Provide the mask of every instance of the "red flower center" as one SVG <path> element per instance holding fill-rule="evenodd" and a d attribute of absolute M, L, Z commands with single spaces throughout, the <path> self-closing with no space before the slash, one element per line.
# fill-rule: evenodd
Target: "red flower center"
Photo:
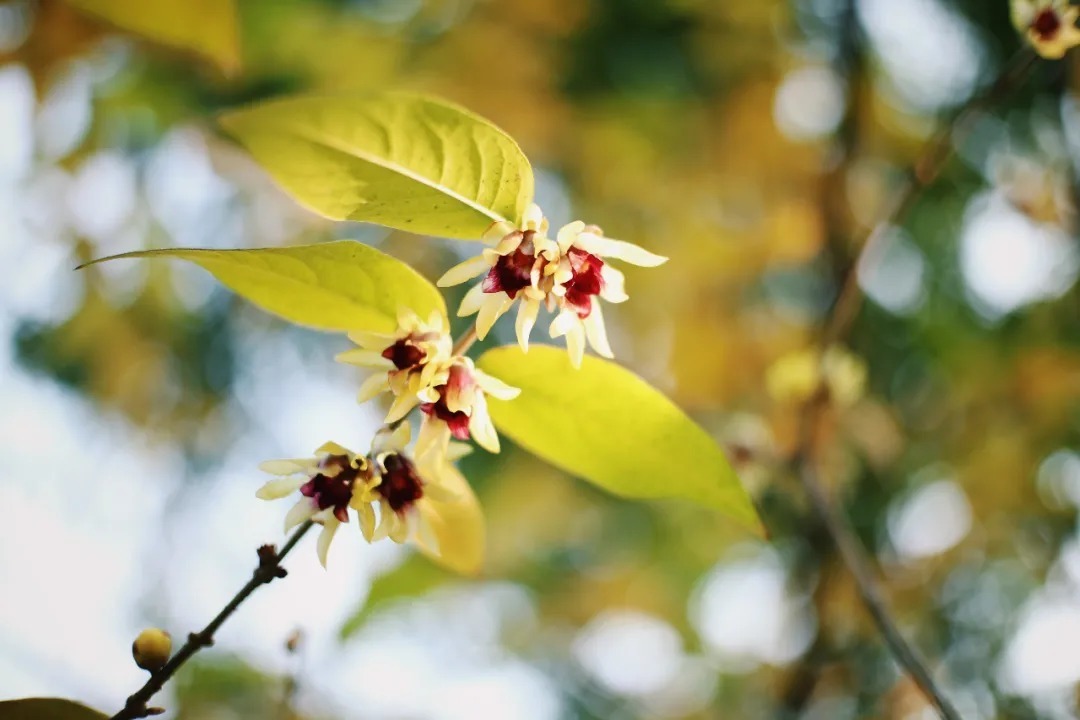
<path fill-rule="evenodd" d="M 604 287 L 604 281 L 601 273 L 604 263 L 600 258 L 576 247 L 571 247 L 566 254 L 570 262 L 573 276 L 564 286 L 566 290 L 565 301 L 578 315 L 582 319 L 588 317 L 592 309 L 592 296 L 598 295 Z"/>
<path fill-rule="evenodd" d="M 384 469 L 381 482 L 375 489 L 387 502 L 394 512 L 401 513 L 407 510 L 418 500 L 423 496 L 423 482 L 418 474 L 414 465 L 410 460 L 399 454 L 390 454 L 382 460 Z"/>
<path fill-rule="evenodd" d="M 1032 22 L 1031 27 L 1032 31 L 1043 41 L 1050 41 L 1055 37 L 1061 28 L 1062 24 L 1057 12 L 1052 8 L 1048 8 L 1041 11 Z"/>
<path fill-rule="evenodd" d="M 446 423 L 451 431 L 452 436 L 459 440 L 467 440 L 470 434 L 469 429 L 470 416 L 462 411 L 451 411 L 448 406 L 446 398 L 448 392 L 452 386 L 457 392 L 464 392 L 473 385 L 474 381 L 466 368 L 459 365 L 453 365 L 450 369 L 447 384 L 435 388 L 439 393 L 438 402 L 421 404 L 421 410 L 426 414 L 434 417 Z"/>
<path fill-rule="evenodd" d="M 299 489 L 301 494 L 314 500 L 320 510 L 333 508 L 335 517 L 342 522 L 348 522 L 348 507 L 352 498 L 354 485 L 362 469 L 353 467 L 347 456 L 335 455 L 324 458 L 320 467 L 325 471 L 313 477 Z"/>
<path fill-rule="evenodd" d="M 536 259 L 533 239 L 535 231 L 524 231 L 520 245 L 512 252 L 499 258 L 495 265 L 491 269 L 483 281 L 482 288 L 484 293 L 492 293 L 505 292 L 511 299 L 515 298 L 517 293 L 531 284 L 531 272 Z"/>
<path fill-rule="evenodd" d="M 383 351 L 382 356 L 391 361 L 398 370 L 413 368 L 426 358 L 426 351 L 414 344 L 412 338 L 408 337 L 397 341 Z"/>

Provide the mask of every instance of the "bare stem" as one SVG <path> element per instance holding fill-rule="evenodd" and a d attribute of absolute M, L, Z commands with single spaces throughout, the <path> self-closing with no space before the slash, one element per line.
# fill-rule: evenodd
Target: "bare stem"
<path fill-rule="evenodd" d="M 463 336 L 457 341 L 452 350 L 452 356 L 464 355 L 478 339 L 477 332 L 475 324 L 472 324 Z"/>
<path fill-rule="evenodd" d="M 128 698 L 124 708 L 110 720 L 132 720 L 158 714 L 163 711 L 159 708 L 149 708 L 147 703 L 179 669 L 182 665 L 200 650 L 213 644 L 215 633 L 248 597 L 258 588 L 286 575 L 286 571 L 281 565 L 282 561 L 314 524 L 309 520 L 296 529 L 279 552 L 269 544 L 258 549 L 259 563 L 251 578 L 202 631 L 190 634 L 186 642 L 167 664 L 153 673 L 144 686 Z"/>
<path fill-rule="evenodd" d="M 904 220 L 923 191 L 934 182 L 953 155 L 955 148 L 969 133 L 975 119 L 988 108 L 1022 84 L 1036 65 L 1037 57 L 1030 49 L 1025 49 L 1014 58 L 987 91 L 974 97 L 959 110 L 930 142 L 910 169 L 904 185 L 886 214 L 864 240 L 856 256 L 848 262 L 842 273 L 837 298 L 824 323 L 821 335 L 823 347 L 845 341 L 864 299 L 857 282 L 858 267 L 862 262 L 873 261 L 873 254 L 883 234 Z M 819 396 L 811 400 L 804 409 L 800 442 L 791 464 L 800 479 L 814 511 L 855 581 L 862 600 L 892 654 L 945 720 L 960 720 L 960 715 L 934 681 L 925 662 L 903 636 L 892 617 L 873 568 L 864 549 L 844 517 L 834 506 L 814 467 L 814 431 L 819 415 L 827 405 L 827 398 Z"/>

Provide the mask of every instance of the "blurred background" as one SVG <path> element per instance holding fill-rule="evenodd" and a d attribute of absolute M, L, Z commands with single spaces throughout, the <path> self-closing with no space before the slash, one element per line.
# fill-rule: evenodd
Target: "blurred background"
<path fill-rule="evenodd" d="M 724 443 L 756 500 L 773 540 L 754 544 L 707 512 L 676 503 L 636 504 L 615 499 L 511 449 L 465 463 L 488 515 L 489 551 L 484 576 L 466 582 L 397 547 L 339 538 L 324 572 L 309 546 L 289 559 L 290 578 L 256 594 L 160 698 L 172 717 L 357 719 L 926 718 L 935 716 L 893 663 L 783 461 L 797 442 L 797 407 L 766 391 L 774 362 L 810 344 L 837 291 L 838 272 L 883 211 L 938 120 L 990 83 L 1020 48 L 1004 0 L 240 0 L 234 35 L 228 2 L 202 3 L 196 34 L 152 16 L 171 3 L 0 0 L 0 568 L 0 697 L 67 695 L 113 713 L 143 680 L 128 651 L 138 629 L 157 624 L 180 638 L 204 624 L 249 576 L 258 544 L 279 539 L 284 507 L 255 501 L 261 459 L 303 456 L 328 439 L 363 448 L 382 415 L 353 401 L 361 375 L 331 359 L 348 341 L 288 326 L 237 300 L 198 269 L 161 262 L 117 262 L 74 273 L 89 258 L 151 246 L 252 247 L 350 237 L 379 246 L 435 278 L 478 246 L 320 220 L 298 207 L 212 125 L 217 111 L 292 91 L 406 88 L 442 94 L 491 119 L 517 138 L 538 169 L 538 200 L 556 225 L 579 217 L 672 258 L 658 270 L 627 272 L 632 302 L 606 312 L 617 357 L 672 397 Z M 1073 56 L 1037 66 L 1029 81 L 970 125 L 945 171 L 859 267 L 858 284 L 869 298 L 854 325 L 849 348 L 869 365 L 865 396 L 829 413 L 817 440 L 828 483 L 882 569 L 899 625 L 930 659 L 935 676 L 966 718 L 1076 718 L 1080 665 L 1080 314 L 1075 213 L 1080 126 Z M 512 342 L 511 322 L 491 342 Z"/>

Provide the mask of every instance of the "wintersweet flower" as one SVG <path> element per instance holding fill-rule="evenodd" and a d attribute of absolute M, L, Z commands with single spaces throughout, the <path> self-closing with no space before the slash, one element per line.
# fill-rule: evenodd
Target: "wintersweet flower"
<path fill-rule="evenodd" d="M 336 360 L 379 371 L 363 382 L 358 393 L 358 402 L 365 402 L 384 392 L 391 392 L 395 397 L 384 422 L 390 424 L 402 419 L 418 404 L 437 401 L 437 395 L 432 387 L 446 382 L 445 362 L 450 358 L 452 341 L 442 314 L 436 311 L 424 322 L 412 311 L 403 311 L 398 318 L 398 329 L 393 335 L 365 332 L 351 332 L 348 337 L 360 347 L 338 354 Z"/>
<path fill-rule="evenodd" d="M 560 312 L 550 329 L 551 337 L 565 336 L 574 366 L 580 366 L 586 340 L 600 355 L 611 356 L 601 311 L 595 297 L 616 303 L 627 300 L 622 273 L 606 263 L 606 259 L 616 259 L 646 267 L 656 267 L 668 259 L 626 242 L 605 238 L 599 228 L 577 221 L 564 226 L 553 240 L 547 236 L 548 224 L 539 207 L 533 205 L 527 210 L 521 229 L 502 222 L 493 224 L 482 239 L 495 247 L 448 270 L 437 282 L 442 287 L 457 285 L 483 274 L 483 280 L 471 288 L 458 309 L 458 316 L 477 314 L 477 336 L 483 339 L 500 316 L 520 300 L 516 321 L 517 340 L 525 351 L 542 305 L 550 312 Z"/>
<path fill-rule="evenodd" d="M 457 495 L 438 484 L 439 473 L 423 472 L 405 450 L 411 435 L 410 424 L 403 422 L 392 431 L 376 434 L 371 455 L 376 477 L 352 498 L 351 505 L 358 513 L 361 532 L 368 542 L 374 542 L 388 537 L 397 544 L 413 538 L 424 547 L 437 554 L 439 544 L 431 520 L 436 511 L 432 502 L 455 502 Z M 426 463 L 420 467 L 432 467 Z"/>
<path fill-rule="evenodd" d="M 652 253 L 634 244 L 605 237 L 599 227 L 576 221 L 561 228 L 557 235 L 560 260 L 551 272 L 554 282 L 552 293 L 557 299 L 558 314 L 551 324 L 549 333 L 552 338 L 565 336 L 572 363 L 575 367 L 580 367 L 584 353 L 586 340 L 596 353 L 607 358 L 613 357 L 608 340 L 598 298 L 618 304 L 628 299 L 624 289 L 624 274 L 606 263 L 604 259 L 612 258 L 643 267 L 656 267 L 666 262 L 667 258 Z"/>
<path fill-rule="evenodd" d="M 274 460 L 262 463 L 259 467 L 264 471 L 279 477 L 264 484 L 257 493 L 258 498 L 268 500 L 279 499 L 298 491 L 302 496 L 287 514 L 285 520 L 285 532 L 308 520 L 313 520 L 323 526 L 317 545 L 319 560 L 325 568 L 330 544 L 341 523 L 349 521 L 348 509 L 355 495 L 373 480 L 372 468 L 367 459 L 333 442 L 329 442 L 319 447 L 314 458 Z"/>
<path fill-rule="evenodd" d="M 1066 0 L 1013 0 L 1011 4 L 1011 13 L 1014 24 L 1020 32 L 1025 34 L 1029 42 L 1039 55 L 1048 59 L 1060 59 L 1072 48 L 1080 45 L 1080 30 L 1077 25 L 1080 8 L 1071 6 Z"/>
<path fill-rule="evenodd" d="M 501 400 L 513 400 L 521 391 L 476 368 L 472 360 L 463 356 L 457 356 L 446 366 L 445 383 L 434 388 L 437 397 L 433 401 L 424 403 L 420 408 L 425 414 L 417 441 L 417 456 L 423 457 L 433 452 L 444 453 L 451 437 L 460 440 L 466 440 L 471 436 L 480 446 L 493 453 L 500 452 L 499 439 L 488 412 L 486 396 L 490 395 Z"/>

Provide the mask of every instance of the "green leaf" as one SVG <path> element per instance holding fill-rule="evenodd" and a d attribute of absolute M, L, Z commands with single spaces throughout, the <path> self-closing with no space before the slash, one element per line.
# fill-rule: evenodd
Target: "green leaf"
<path fill-rule="evenodd" d="M 29 698 L 17 700 L 0 702 L 0 720 L 106 720 L 107 716 L 78 703 L 68 700 L 48 698 Z"/>
<path fill-rule="evenodd" d="M 101 18 L 119 27 L 159 43 L 194 52 L 213 61 L 226 72 L 236 72 L 240 63 L 238 16 L 234 0 L 98 0 L 67 0 L 72 6 Z"/>
<path fill-rule="evenodd" d="M 522 390 L 520 397 L 508 402 L 488 398 L 490 413 L 498 430 L 532 453 L 615 494 L 630 498 L 684 498 L 718 510 L 757 534 L 763 534 L 761 523 L 745 490 L 714 440 L 665 396 L 636 375 L 614 363 L 587 355 L 580 370 L 574 370 L 565 351 L 551 346 L 533 346 L 526 355 L 516 345 L 489 350 L 477 363 L 481 369 Z"/>
<path fill-rule="evenodd" d="M 96 260 L 81 267 L 120 258 L 172 257 L 194 262 L 210 272 L 226 286 L 263 309 L 292 322 L 324 330 L 390 332 L 397 326 L 398 310 L 409 309 L 426 319 L 433 310 L 446 316 L 445 304 L 437 288 L 406 264 L 373 248 L 351 240 L 333 242 L 280 248 L 225 250 L 189 249 L 163 249 L 131 252 Z"/>
<path fill-rule="evenodd" d="M 371 222 L 411 232 L 476 241 L 494 221 L 505 220 L 518 224 L 533 196 L 534 180 L 530 163 L 512 138 L 487 121 L 455 105 L 428 97 L 399 93 L 364 96 L 334 97 L 306 96 L 272 101 L 223 115 L 221 125 L 247 147 L 259 163 L 301 204 L 331 219 Z"/>

